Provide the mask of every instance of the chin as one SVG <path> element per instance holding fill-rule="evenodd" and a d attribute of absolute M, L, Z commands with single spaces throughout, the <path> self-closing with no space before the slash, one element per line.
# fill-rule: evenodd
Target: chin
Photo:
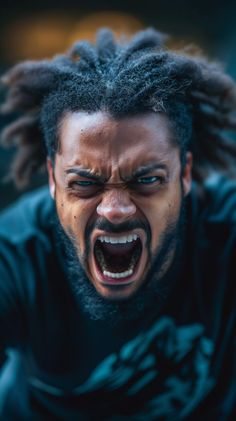
<path fill-rule="evenodd" d="M 145 279 L 142 283 L 139 279 L 134 284 L 134 282 L 122 284 L 121 285 L 111 284 L 106 284 L 102 285 L 99 281 L 99 283 L 93 280 L 91 280 L 91 282 L 99 295 L 105 299 L 110 301 L 119 302 L 123 301 L 124 302 L 130 299 L 135 296 L 135 295 L 139 290 L 145 282 Z"/>

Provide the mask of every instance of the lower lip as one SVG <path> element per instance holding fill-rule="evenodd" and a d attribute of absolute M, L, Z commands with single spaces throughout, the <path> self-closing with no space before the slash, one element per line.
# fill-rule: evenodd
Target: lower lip
<path fill-rule="evenodd" d="M 130 276 L 122 278 L 112 278 L 103 274 L 97 264 L 95 259 L 95 263 L 96 269 L 99 274 L 100 282 L 104 285 L 128 285 L 134 282 L 134 279 L 133 279 L 137 270 L 137 264 L 134 272 Z"/>

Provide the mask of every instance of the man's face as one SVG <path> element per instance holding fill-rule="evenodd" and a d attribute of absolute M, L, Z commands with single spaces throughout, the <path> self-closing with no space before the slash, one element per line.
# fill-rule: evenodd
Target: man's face
<path fill-rule="evenodd" d="M 181 174 L 180 154 L 179 149 L 173 145 L 171 130 L 166 116 L 150 113 L 119 119 L 115 119 L 102 112 L 89 114 L 84 112 L 71 112 L 66 115 L 61 122 L 59 135 L 60 149 L 56 156 L 54 169 L 49 160 L 48 165 L 51 193 L 55 200 L 59 219 L 62 227 L 75 247 L 78 258 L 90 281 L 100 296 L 112 300 L 126 300 L 134 295 L 147 281 L 146 277 L 152 261 L 162 252 L 166 238 L 178 223 L 183 195 L 189 193 L 191 181 L 191 156 L 187 153 L 187 164 Z M 171 250 L 167 247 L 166 255 L 160 266 L 156 268 L 158 278 L 163 276 L 171 264 L 175 251 L 175 245 L 173 242 Z"/>

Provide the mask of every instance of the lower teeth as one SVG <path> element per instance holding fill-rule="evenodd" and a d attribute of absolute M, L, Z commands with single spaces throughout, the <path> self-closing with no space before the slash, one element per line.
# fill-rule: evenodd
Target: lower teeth
<path fill-rule="evenodd" d="M 121 273 L 114 273 L 104 270 L 103 271 L 103 275 L 105 276 L 109 276 L 107 277 L 118 279 L 127 277 L 133 274 L 133 269 L 130 269 Z"/>
<path fill-rule="evenodd" d="M 134 270 L 134 268 L 136 261 L 135 256 L 132 256 L 129 267 L 127 270 L 119 273 L 117 272 L 111 272 L 107 270 L 105 260 L 102 252 L 98 249 L 97 251 L 96 249 L 96 255 L 102 269 L 103 275 L 111 278 L 118 279 L 125 278 L 132 275 Z"/>

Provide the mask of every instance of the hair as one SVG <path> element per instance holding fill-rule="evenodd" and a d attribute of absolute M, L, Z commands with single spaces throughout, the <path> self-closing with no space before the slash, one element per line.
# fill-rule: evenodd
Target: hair
<path fill-rule="evenodd" d="M 2 81 L 7 91 L 4 103 L 1 108 L 1 113 L 14 113 L 15 119 L 2 131 L 2 142 L 6 145 L 17 144 L 17 153 L 9 173 L 18 187 L 24 186 L 30 181 L 31 175 L 45 163 L 47 154 L 54 162 L 55 154 L 59 149 L 58 129 L 60 121 L 67 111 L 84 111 L 89 112 L 104 111 L 116 118 L 148 112 L 163 113 L 167 115 L 173 129 L 173 141 L 179 146 L 183 165 L 186 150 L 192 151 L 194 157 L 193 178 L 200 183 L 213 171 L 222 171 L 235 177 L 236 145 L 233 134 L 236 129 L 236 88 L 232 79 L 223 72 L 219 65 L 209 62 L 204 58 L 190 55 L 185 51 L 176 53 L 165 46 L 166 37 L 156 30 L 148 29 L 137 33 L 130 41 L 123 43 L 117 41 L 110 30 L 103 29 L 98 32 L 95 45 L 85 41 L 78 42 L 64 55 L 56 56 L 50 60 L 28 61 L 17 64 L 2 77 Z"/>

